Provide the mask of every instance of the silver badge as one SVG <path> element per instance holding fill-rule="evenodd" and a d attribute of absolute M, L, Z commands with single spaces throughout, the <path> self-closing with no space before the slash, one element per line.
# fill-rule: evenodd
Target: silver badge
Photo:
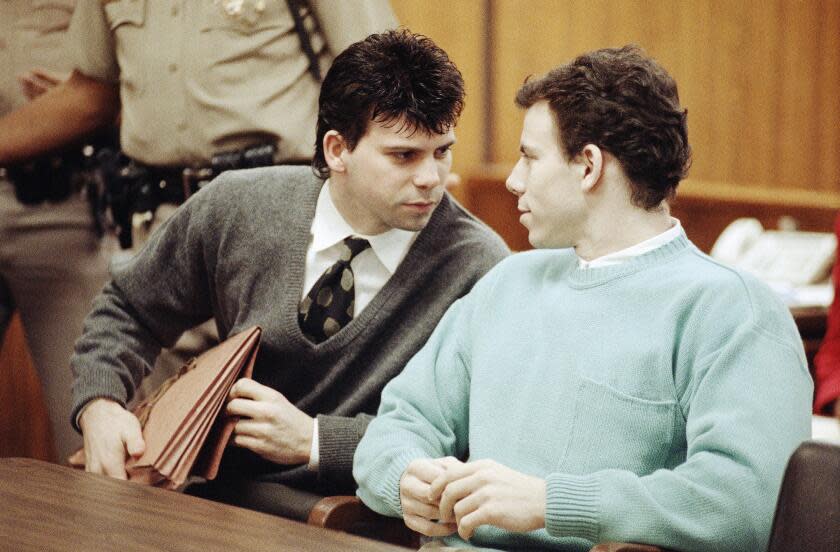
<path fill-rule="evenodd" d="M 254 25 L 266 8 L 266 0 L 214 0 L 214 4 L 221 7 L 226 16 L 230 17 L 237 20 L 241 20 L 251 25 Z"/>

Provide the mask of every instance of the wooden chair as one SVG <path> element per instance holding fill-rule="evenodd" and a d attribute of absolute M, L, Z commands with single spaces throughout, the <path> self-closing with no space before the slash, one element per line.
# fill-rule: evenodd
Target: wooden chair
<path fill-rule="evenodd" d="M 343 531 L 416 549 L 420 546 L 420 535 L 406 527 L 401 519 L 389 518 L 376 513 L 368 508 L 356 496 L 330 496 L 318 501 L 310 511 L 307 522 L 311 525 Z"/>

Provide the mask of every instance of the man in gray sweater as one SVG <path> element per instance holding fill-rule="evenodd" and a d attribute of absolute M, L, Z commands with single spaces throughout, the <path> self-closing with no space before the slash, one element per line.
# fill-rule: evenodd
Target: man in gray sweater
<path fill-rule="evenodd" d="M 430 40 L 403 30 L 368 36 L 339 55 L 323 81 L 320 98 L 314 170 L 304 167 L 275 167 L 225 173 L 188 200 L 135 258 L 113 270 L 112 278 L 95 302 L 71 363 L 75 374 L 73 424 L 83 432 L 88 470 L 124 479 L 126 458 L 141 454 L 145 445 L 137 418 L 124 408 L 163 347 L 171 346 L 183 331 L 213 316 L 222 339 L 258 324 L 264 329 L 252 380 L 240 380 L 232 390 L 227 412 L 240 417 L 220 471 L 220 481 L 254 480 L 286 483 L 322 494 L 349 492 L 354 486 L 351 473 L 354 450 L 378 404 L 382 388 L 422 346 L 449 305 L 509 252 L 501 239 L 463 210 L 443 189 L 451 164 L 454 127 L 463 105 L 463 78 L 448 56 Z"/>

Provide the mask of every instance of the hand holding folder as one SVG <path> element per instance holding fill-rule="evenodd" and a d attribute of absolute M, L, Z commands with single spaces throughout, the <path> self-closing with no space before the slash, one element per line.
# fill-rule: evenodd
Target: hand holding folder
<path fill-rule="evenodd" d="M 128 462 L 125 467 L 130 480 L 168 488 L 175 488 L 183 484 L 191 473 L 211 480 L 216 476 L 222 455 L 232 433 L 236 419 L 226 416 L 222 411 L 231 388 L 238 378 L 250 378 L 258 349 L 261 331 L 260 327 L 253 327 L 228 339 L 194 359 L 182 368 L 180 374 L 164 383 L 158 391 L 132 411 L 141 422 L 146 448 L 141 456 Z M 70 465 L 85 465 L 83 450 L 70 457 Z"/>

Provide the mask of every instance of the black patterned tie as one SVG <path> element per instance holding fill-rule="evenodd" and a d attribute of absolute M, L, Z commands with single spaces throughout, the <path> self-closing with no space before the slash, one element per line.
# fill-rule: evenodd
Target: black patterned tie
<path fill-rule="evenodd" d="M 339 260 L 323 273 L 299 305 L 299 324 L 306 337 L 315 343 L 319 343 L 329 338 L 350 322 L 353 317 L 355 292 L 353 271 L 350 264 L 353 258 L 370 246 L 369 241 L 359 238 L 349 237 L 344 239 L 342 252 Z"/>

